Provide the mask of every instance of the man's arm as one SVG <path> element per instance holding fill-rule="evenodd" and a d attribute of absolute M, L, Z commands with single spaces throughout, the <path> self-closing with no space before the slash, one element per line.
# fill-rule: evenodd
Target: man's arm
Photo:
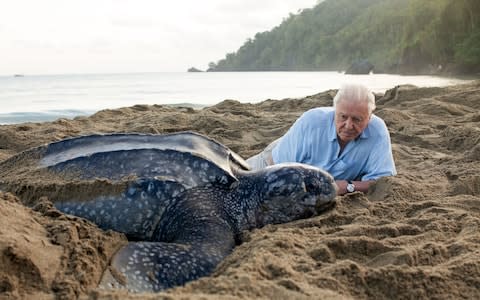
<path fill-rule="evenodd" d="M 389 133 L 384 121 L 377 117 L 376 118 L 376 125 L 378 132 L 378 136 L 375 137 L 376 141 L 375 143 L 371 145 L 371 149 L 369 155 L 368 160 L 361 179 L 363 181 L 376 180 L 382 177 L 389 176 L 393 176 L 397 174 L 392 151 L 392 147 Z"/>
<path fill-rule="evenodd" d="M 374 180 L 368 180 L 366 181 L 352 181 L 352 182 L 355 186 L 355 191 L 359 191 L 365 193 L 368 191 L 370 185 L 376 181 Z M 345 180 L 337 180 L 335 181 L 338 187 L 337 195 L 343 195 L 347 193 L 347 189 L 346 189 L 348 182 Z"/>
<path fill-rule="evenodd" d="M 282 137 L 272 150 L 272 163 L 276 164 L 286 162 L 295 162 L 306 163 L 303 158 L 307 152 L 307 144 L 311 137 L 312 127 L 320 126 L 317 123 L 321 121 L 320 116 L 322 115 L 312 109 L 306 112 L 305 112 L 299 117 Z"/>

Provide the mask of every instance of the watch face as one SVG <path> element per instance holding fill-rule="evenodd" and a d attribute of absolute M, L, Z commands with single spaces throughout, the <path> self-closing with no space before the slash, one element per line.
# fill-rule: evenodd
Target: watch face
<path fill-rule="evenodd" d="M 354 185 L 349 183 L 346 188 L 347 192 L 352 193 L 350 192 L 354 192 L 355 188 L 355 187 Z"/>

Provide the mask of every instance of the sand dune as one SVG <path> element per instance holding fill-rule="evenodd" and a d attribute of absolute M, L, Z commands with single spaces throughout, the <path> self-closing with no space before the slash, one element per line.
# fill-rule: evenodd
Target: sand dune
<path fill-rule="evenodd" d="M 217 299 L 242 298 L 299 299 L 315 298 L 330 299 L 366 298 L 371 299 L 411 298 L 415 299 L 480 298 L 480 81 L 465 85 L 439 88 L 396 87 L 377 97 L 377 114 L 385 120 L 390 130 L 398 176 L 380 180 L 367 194 L 357 193 L 337 198 L 337 208 L 317 217 L 286 224 L 270 226 L 247 233 L 243 242 L 217 269 L 213 275 L 161 294 L 169 298 Z M 95 288 L 111 255 L 128 241 L 119 233 L 104 232 L 85 220 L 58 213 L 46 198 L 34 198 L 26 204 L 19 189 L 15 195 L 0 191 L 0 299 L 35 297 L 41 299 L 82 297 L 97 299 L 153 299 L 159 295 L 129 295 L 123 292 L 104 292 Z M 268 100 L 258 104 L 242 104 L 231 99 L 201 110 L 142 105 L 116 110 L 101 111 L 92 116 L 46 123 L 28 123 L 0 127 L 0 161 L 31 147 L 69 137 L 92 133 L 123 132 L 161 133 L 192 130 L 208 135 L 227 145 L 244 157 L 252 155 L 283 134 L 300 114 L 309 108 L 330 105 L 336 91 L 328 91 L 302 99 Z"/>

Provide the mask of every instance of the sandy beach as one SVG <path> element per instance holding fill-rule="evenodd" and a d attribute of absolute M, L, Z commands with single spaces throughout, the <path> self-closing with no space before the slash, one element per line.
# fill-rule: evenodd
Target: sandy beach
<path fill-rule="evenodd" d="M 59 213 L 46 198 L 31 194 L 28 189 L 0 192 L 0 299 L 28 298 L 33 299 L 206 299 L 425 299 L 480 298 L 480 80 L 469 84 L 438 88 L 394 87 L 383 95 L 377 95 L 377 115 L 384 119 L 390 131 L 398 176 L 380 179 L 366 194 L 356 193 L 337 198 L 336 208 L 319 216 L 286 224 L 270 226 L 247 233 L 243 242 L 219 266 L 213 275 L 159 294 L 131 294 L 98 290 L 96 286 L 111 257 L 127 240 L 122 234 L 102 231 L 87 220 Z M 255 154 L 284 133 L 301 113 L 316 106 L 330 106 L 336 91 L 331 90 L 300 99 L 267 100 L 257 104 L 243 104 L 234 100 L 226 100 L 216 105 L 202 109 L 139 105 L 115 110 L 103 110 L 91 116 L 40 123 L 28 123 L 0 126 L 0 162 L 26 149 L 70 137 L 95 133 L 127 132 L 164 133 L 191 130 L 201 133 L 220 141 L 245 158 Z"/>

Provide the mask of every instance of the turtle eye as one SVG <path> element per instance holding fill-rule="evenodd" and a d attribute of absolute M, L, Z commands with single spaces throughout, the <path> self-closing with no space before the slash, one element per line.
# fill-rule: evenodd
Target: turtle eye
<path fill-rule="evenodd" d="M 308 177 L 306 177 L 304 183 L 305 181 L 305 187 L 307 192 L 310 193 L 317 193 L 319 189 L 319 185 L 320 186 L 318 181 L 316 178 Z"/>

